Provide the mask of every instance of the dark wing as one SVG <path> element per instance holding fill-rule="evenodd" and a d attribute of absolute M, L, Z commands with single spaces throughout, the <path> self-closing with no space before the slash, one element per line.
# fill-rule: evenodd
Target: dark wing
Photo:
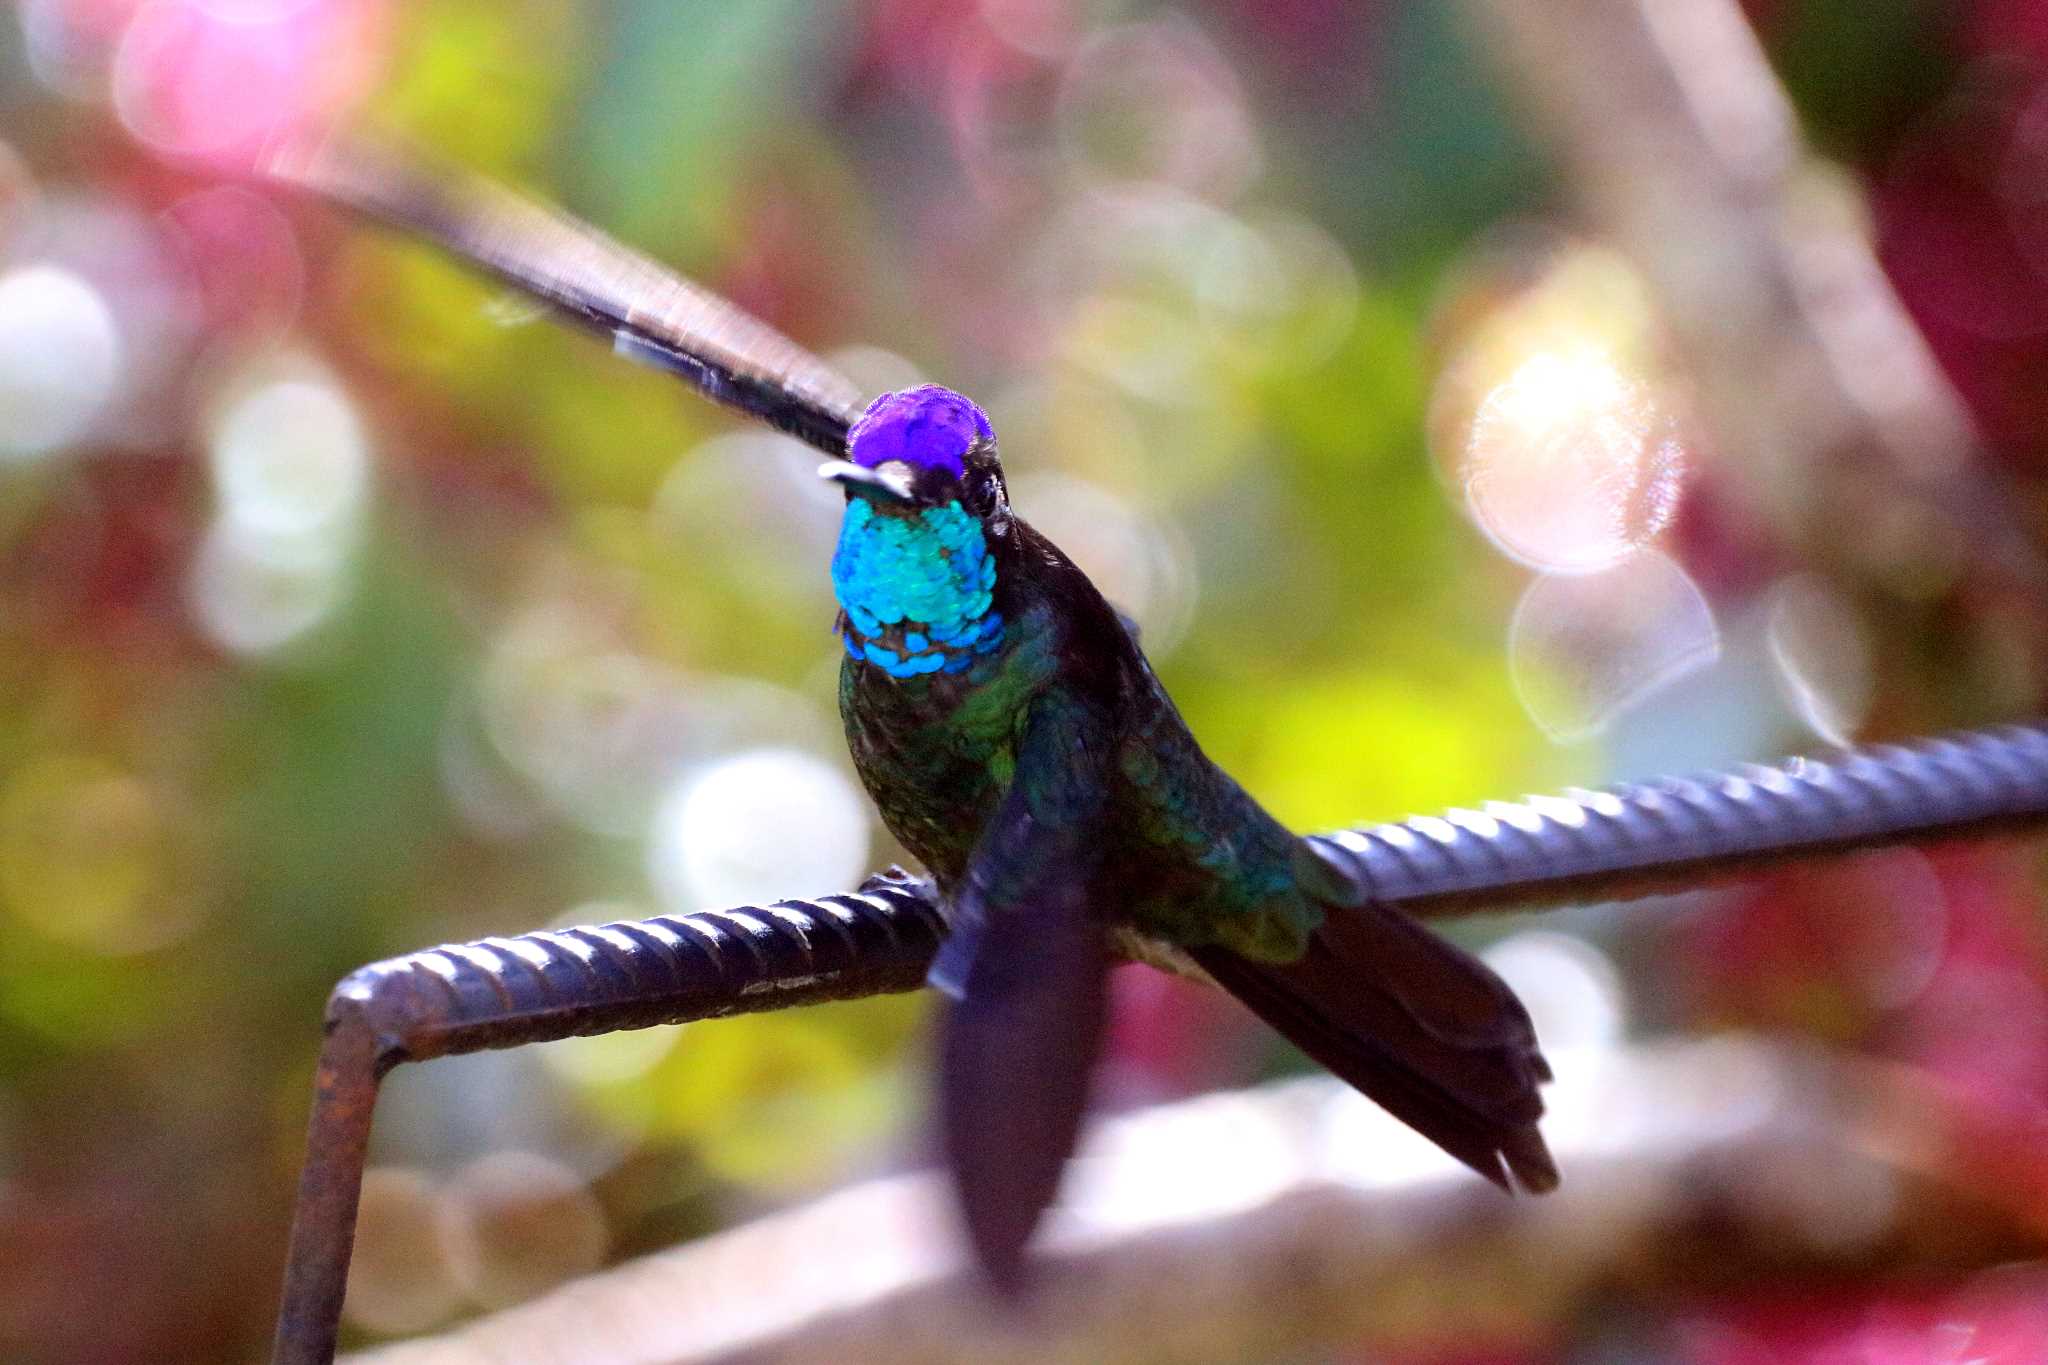
<path fill-rule="evenodd" d="M 1088 897 L 1097 858 L 1106 730 L 1091 711 L 1056 692 L 1035 702 L 1019 740 L 1014 781 L 976 850 L 949 909 L 962 950 L 944 954 L 934 970 L 935 983 L 952 996 L 941 1018 L 938 1107 L 942 1140 L 971 1246 L 990 1284 L 1012 1297 L 1024 1288 L 1023 1247 L 1056 1193 L 1062 1169 L 1078 1138 L 1103 1025 L 1107 960 L 1100 925 L 1091 913 Z"/>
<path fill-rule="evenodd" d="M 1327 917 L 1299 961 L 1282 964 L 1252 961 L 1220 947 L 1196 948 L 1190 954 L 1216 981 L 1314 1059 L 1490 1181 L 1540 1194 L 1556 1187 L 1559 1176 L 1536 1123 L 1544 1110 L 1538 1086 L 1552 1078 L 1526 1011 L 1503 981 L 1475 957 L 1438 937 L 1397 910 L 1346 893 L 1322 899 Z M 1303 876 L 1304 890 L 1318 888 L 1317 878 Z"/>
<path fill-rule="evenodd" d="M 610 338 L 627 355 L 675 371 L 709 397 L 747 413 L 834 456 L 844 455 L 849 427 L 866 405 L 859 388 L 824 362 L 743 310 L 560 211 L 535 203 L 472 174 L 436 168 L 396 145 L 362 136 L 338 134 L 289 141 L 268 152 L 259 168 L 266 178 L 334 201 L 434 243 L 475 267 L 549 304 Z"/>

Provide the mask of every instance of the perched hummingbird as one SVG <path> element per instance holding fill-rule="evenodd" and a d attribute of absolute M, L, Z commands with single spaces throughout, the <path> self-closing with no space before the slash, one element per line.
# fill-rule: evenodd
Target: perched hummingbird
<path fill-rule="evenodd" d="M 1052 1196 L 1079 1129 L 1103 1021 L 1105 971 L 1122 956 L 1213 979 L 1318 1061 L 1493 1182 L 1546 1192 L 1559 1178 L 1536 1125 L 1547 1071 L 1524 1008 L 1492 970 L 1398 912 L 1373 903 L 1203 755 L 1124 622 L 1069 558 L 1011 509 L 990 421 L 969 399 L 936 385 L 878 397 L 851 426 L 847 457 L 822 467 L 847 493 L 832 573 L 844 646 L 839 703 L 854 764 L 889 829 L 933 876 L 952 929 L 931 976 L 944 995 L 938 1095 L 941 1132 L 975 1253 L 998 1288 L 1018 1285 L 1023 1245 Z"/>
<path fill-rule="evenodd" d="M 1024 1284 L 1024 1248 L 1076 1142 L 1104 1021 L 1106 971 L 1133 958 L 1219 984 L 1316 1060 L 1502 1189 L 1550 1190 L 1559 1176 L 1537 1126 L 1548 1069 L 1523 1006 L 1491 969 L 1370 895 L 1277 821 L 1202 753 L 1123 620 L 1073 562 L 1011 509 L 990 421 L 967 397 L 934 385 L 884 395 L 863 406 L 857 389 L 820 360 L 732 305 L 571 219 L 477 180 L 431 172 L 385 144 L 332 138 L 279 148 L 265 172 L 418 233 L 723 401 L 819 447 L 846 501 L 831 572 L 844 651 L 838 700 L 853 761 L 886 826 L 932 876 L 951 929 L 930 976 L 941 992 L 938 1121 L 972 1249 L 992 1285 L 1013 1293 Z"/>

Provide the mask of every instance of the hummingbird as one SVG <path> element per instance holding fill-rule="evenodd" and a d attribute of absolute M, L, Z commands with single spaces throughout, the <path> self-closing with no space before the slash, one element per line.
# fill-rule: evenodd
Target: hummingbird
<path fill-rule="evenodd" d="M 427 239 L 612 341 L 619 352 L 677 373 L 706 395 L 809 443 L 828 456 L 819 473 L 844 491 L 839 538 L 829 566 L 841 648 L 838 703 L 853 764 L 886 827 L 932 879 L 950 931 L 929 975 L 942 1000 L 937 1027 L 936 1125 L 968 1243 L 988 1285 L 1013 1299 L 1029 1286 L 1026 1246 L 1049 1206 L 1082 1127 L 1106 1012 L 1108 971 L 1135 960 L 1219 986 L 1327 1069 L 1504 1191 L 1549 1192 L 1560 1177 L 1538 1126 L 1548 1069 L 1527 1011 L 1506 984 L 1477 958 L 1385 904 L 1274 817 L 1205 755 L 1143 654 L 1138 634 L 1067 555 L 1012 509 L 992 423 L 970 398 L 931 384 L 872 399 L 821 360 L 732 304 L 569 217 L 476 178 L 435 170 L 386 142 L 334 135 L 284 144 L 265 160 L 266 178 L 335 200 Z"/>
<path fill-rule="evenodd" d="M 820 469 L 846 491 L 832 574 L 843 650 L 838 701 L 854 766 L 891 832 L 933 877 L 951 929 L 929 979 L 946 997 L 939 1028 L 938 1127 L 976 1258 L 999 1290 L 1022 1285 L 1024 1244 L 1048 1205 L 1081 1127 L 1105 1011 L 1105 973 L 1127 958 L 1215 982 L 1320 1063 L 1492 1182 L 1543 1193 L 1559 1179 L 1537 1124 L 1548 1070 L 1524 1007 L 1491 969 L 1398 911 L 1376 904 L 1206 757 L 1141 651 L 1137 633 L 1068 557 L 1012 509 L 990 420 L 964 395 L 933 384 L 877 397 L 850 427 L 847 456 Z"/>

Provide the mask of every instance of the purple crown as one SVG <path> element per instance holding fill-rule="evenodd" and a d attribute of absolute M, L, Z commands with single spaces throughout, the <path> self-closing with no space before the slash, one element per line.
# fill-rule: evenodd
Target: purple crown
<path fill-rule="evenodd" d="M 988 418 L 978 406 L 959 393 L 937 385 L 928 385 L 883 395 L 872 402 L 849 432 L 849 454 L 855 463 L 871 468 L 897 460 L 918 468 L 944 468 L 957 477 L 964 475 L 964 456 L 977 439 L 992 439 L 993 433 Z"/>

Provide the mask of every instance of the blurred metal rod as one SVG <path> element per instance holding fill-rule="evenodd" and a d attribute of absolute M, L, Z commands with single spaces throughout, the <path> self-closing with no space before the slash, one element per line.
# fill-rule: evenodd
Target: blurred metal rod
<path fill-rule="evenodd" d="M 382 1077 L 400 1062 L 917 988 L 945 931 L 929 893 L 907 877 L 872 879 L 859 894 L 498 938 L 437 948 L 366 966 L 345 978 L 331 995 L 273 1354 L 274 1365 L 326 1365 L 334 1355 L 377 1088 Z"/>
<path fill-rule="evenodd" d="M 1850 748 L 1828 758 L 1794 757 L 1772 765 L 1745 764 L 1725 770 L 1507 802 L 1311 838 L 1311 846 L 1369 897 L 1422 918 L 1613 899 L 1686 889 L 1778 863 L 1878 846 L 1993 833 L 2048 822 L 2048 722 L 1957 733 L 1907 744 Z"/>
<path fill-rule="evenodd" d="M 1100 1120 L 1082 1149 L 1088 1175 L 1072 1182 L 1036 1257 L 1037 1311 L 1023 1318 L 995 1316 L 958 1247 L 944 1247 L 948 1195 L 936 1170 L 885 1176 L 563 1284 L 517 1306 L 351 1358 L 347 1365 L 821 1365 L 881 1361 L 894 1365 L 1157 1365 L 1203 1361 L 1442 1359 L 1446 1323 L 1481 1341 L 1548 1339 L 1542 1327 L 1600 1314 L 1630 1320 L 1638 1307 L 1875 1275 L 1939 1283 L 2048 1254 L 2048 1220 L 2015 1169 L 2038 1170 L 2042 1148 L 1929 1076 L 1847 1055 L 1729 1036 L 1572 1051 L 1550 1092 L 1566 1186 L 1541 1200 L 1504 1199 L 1440 1154 L 1406 1160 L 1416 1143 L 1335 1078 L 1298 1078 Z M 1603 1360 L 1674 1361 L 1684 1357 L 1676 1340 L 1652 1338 Z M 1206 1156 L 1215 1178 L 1176 1195 L 1160 1173 L 1199 1171 Z M 1230 1167 L 1245 1152 L 1258 1153 L 1251 1173 Z M 2008 1287 L 2039 1300 L 2032 1278 Z"/>

